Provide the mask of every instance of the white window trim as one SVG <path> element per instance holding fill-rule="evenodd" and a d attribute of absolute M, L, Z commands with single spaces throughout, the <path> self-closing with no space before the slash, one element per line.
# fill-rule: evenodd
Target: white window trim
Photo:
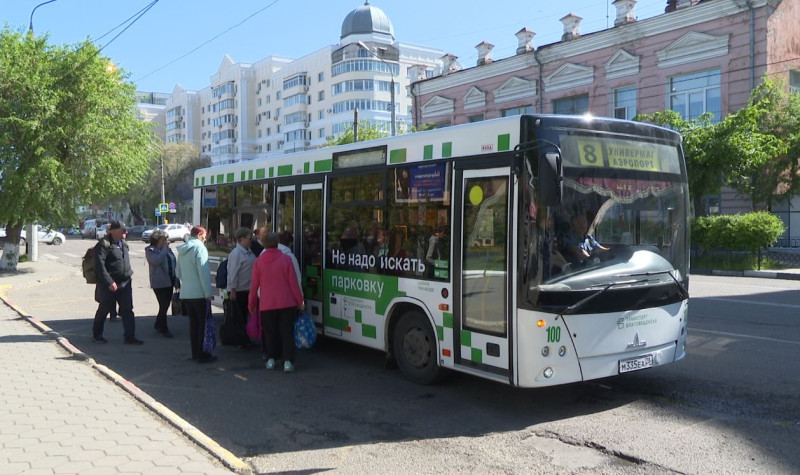
<path fill-rule="evenodd" d="M 584 66 L 576 64 L 568 63 L 563 65 L 551 74 L 545 78 L 545 87 L 546 91 L 550 92 L 568 89 L 586 85 L 591 85 L 594 81 L 594 71 L 592 66 Z"/>
<path fill-rule="evenodd" d="M 658 59 L 658 68 L 665 68 L 705 60 L 716 57 L 727 55 L 729 48 L 729 41 L 730 35 L 713 36 L 697 32 L 689 32 L 663 49 L 656 52 Z"/>
<path fill-rule="evenodd" d="M 638 56 L 634 56 L 621 49 L 613 55 L 605 65 L 606 73 L 606 79 L 614 79 L 628 76 L 638 74 L 640 69 L 640 59 Z"/>
<path fill-rule="evenodd" d="M 503 103 L 536 96 L 536 80 L 528 80 L 517 77 L 512 77 L 507 80 L 499 87 L 493 91 L 495 103 Z"/>

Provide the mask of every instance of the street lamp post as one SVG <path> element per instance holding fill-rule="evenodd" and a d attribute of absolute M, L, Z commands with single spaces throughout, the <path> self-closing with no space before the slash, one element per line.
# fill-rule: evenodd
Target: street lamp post
<path fill-rule="evenodd" d="M 388 67 L 391 77 L 390 105 L 391 109 L 390 111 L 391 117 L 391 136 L 396 136 L 396 115 L 395 92 L 395 83 L 393 69 L 389 64 L 369 48 L 366 44 L 360 41 L 357 44 Z"/>
<path fill-rule="evenodd" d="M 39 4 L 34 7 L 30 15 L 29 28 L 29 33 L 33 35 L 33 24 L 32 22 L 34 13 L 39 7 L 53 2 L 57 0 L 49 0 Z"/>

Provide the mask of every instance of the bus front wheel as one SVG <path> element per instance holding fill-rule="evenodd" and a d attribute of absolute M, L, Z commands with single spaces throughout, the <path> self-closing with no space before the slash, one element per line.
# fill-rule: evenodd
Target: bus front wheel
<path fill-rule="evenodd" d="M 414 310 L 403 315 L 398 323 L 393 335 L 393 348 L 397 364 L 404 376 L 413 382 L 420 384 L 431 384 L 440 379 L 442 368 L 438 365 L 437 356 L 437 348 L 435 335 L 426 317 L 421 312 Z"/>

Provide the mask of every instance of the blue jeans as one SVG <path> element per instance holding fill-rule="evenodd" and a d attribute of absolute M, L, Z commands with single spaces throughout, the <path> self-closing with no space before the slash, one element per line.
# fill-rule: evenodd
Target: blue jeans
<path fill-rule="evenodd" d="M 119 284 L 116 292 L 112 292 L 103 284 L 97 284 L 96 295 L 99 305 L 94 317 L 93 334 L 95 338 L 103 336 L 104 323 L 107 315 L 119 304 L 119 314 L 122 319 L 125 341 L 130 340 L 135 338 L 135 327 L 132 297 L 132 285 L 130 279 L 129 281 Z"/>

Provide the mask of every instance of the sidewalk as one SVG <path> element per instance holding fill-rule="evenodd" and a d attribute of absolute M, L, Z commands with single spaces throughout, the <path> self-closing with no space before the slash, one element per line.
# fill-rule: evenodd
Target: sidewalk
<path fill-rule="evenodd" d="M 22 263 L 19 274 L 0 274 L 0 388 L 0 474 L 28 473 L 195 473 L 200 474 L 249 473 L 250 467 L 161 404 L 105 366 L 97 364 L 64 338 L 11 302 L 6 295 L 10 284 L 16 288 L 40 284 L 65 271 L 59 264 L 44 260 L 35 264 Z"/>

